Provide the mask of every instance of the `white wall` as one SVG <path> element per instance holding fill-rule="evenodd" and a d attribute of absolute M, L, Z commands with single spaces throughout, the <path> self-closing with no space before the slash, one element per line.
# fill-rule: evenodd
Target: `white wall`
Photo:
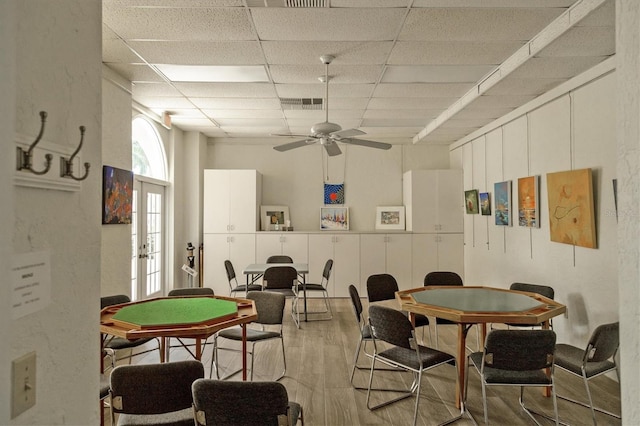
<path fill-rule="evenodd" d="M 2 121 L 1 157 L 4 163 L 0 187 L 13 211 L 5 216 L 3 205 L 2 236 L 2 327 L 9 336 L 3 340 L 1 373 L 7 371 L 9 361 L 32 351 L 37 353 L 36 378 L 36 405 L 13 420 L 6 409 L 10 401 L 9 380 L 2 380 L 0 424 L 98 424 L 98 368 L 99 364 L 97 312 L 99 308 L 100 270 L 101 92 L 101 2 L 97 0 L 62 0 L 54 2 L 43 0 L 5 0 L 0 7 L 3 57 L 15 66 L 15 74 L 3 66 L 0 101 L 14 112 L 6 115 L 14 119 L 10 125 Z M 49 112 L 43 140 L 75 149 L 79 142 L 79 125 L 87 126 L 81 161 L 91 163 L 91 172 L 77 192 L 11 186 L 9 175 L 14 173 L 15 133 L 35 137 L 39 129 L 39 110 Z M 46 250 L 50 255 L 51 277 L 51 301 L 41 310 L 11 321 L 10 270 L 5 263 L 8 256 Z M 54 158 L 51 175 L 59 173 L 59 158 Z M 16 87 L 3 98 L 8 86 Z M 3 56 L 6 46 L 11 56 Z"/>
<path fill-rule="evenodd" d="M 452 149 L 452 163 L 462 161 L 465 177 L 465 188 L 493 193 L 493 183 L 507 180 L 512 180 L 513 213 L 514 227 L 495 226 L 493 216 L 465 215 L 465 275 L 467 284 L 506 287 L 517 281 L 554 286 L 556 299 L 568 305 L 568 318 L 554 318 L 554 327 L 560 341 L 583 346 L 596 325 L 618 320 L 617 227 L 613 197 L 612 180 L 616 177 L 615 122 L 616 80 L 614 72 L 609 70 L 577 79 L 577 84 L 566 83 L 564 89 L 548 95 L 548 102 L 523 107 L 519 112 L 499 126 L 490 126 L 486 133 Z M 549 219 L 546 180 L 546 173 L 591 167 L 593 174 L 598 249 L 592 249 L 551 242 L 549 234 Z M 517 178 L 535 175 L 540 176 L 540 228 L 525 228 L 517 225 Z"/>
<path fill-rule="evenodd" d="M 320 144 L 284 152 L 275 151 L 271 146 L 257 145 L 232 145 L 223 140 L 210 139 L 206 168 L 217 169 L 255 169 L 263 174 L 262 204 L 267 205 L 289 205 L 292 225 L 296 231 L 318 231 L 320 208 L 323 204 L 324 183 L 345 183 L 345 204 L 350 210 L 350 230 L 355 231 L 374 231 L 376 206 L 402 205 L 402 174 L 409 169 L 449 169 L 448 146 L 417 146 L 395 145 L 389 150 L 379 150 L 355 146 L 342 146 L 343 155 L 327 158 Z"/>

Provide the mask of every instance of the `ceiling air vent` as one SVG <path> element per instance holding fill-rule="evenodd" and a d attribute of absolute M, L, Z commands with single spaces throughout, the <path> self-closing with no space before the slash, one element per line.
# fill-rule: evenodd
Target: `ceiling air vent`
<path fill-rule="evenodd" d="M 283 110 L 323 110 L 323 98 L 280 98 L 281 106 Z"/>
<path fill-rule="evenodd" d="M 272 7 L 276 8 L 280 7 L 303 8 L 321 8 L 330 7 L 330 0 L 247 0 L 247 7 Z"/>

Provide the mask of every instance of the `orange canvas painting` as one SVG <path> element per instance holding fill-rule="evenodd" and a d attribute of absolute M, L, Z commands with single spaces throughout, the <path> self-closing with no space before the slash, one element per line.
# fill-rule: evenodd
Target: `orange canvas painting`
<path fill-rule="evenodd" d="M 547 185 L 549 212 L 550 234 L 551 241 L 590 248 L 596 248 L 596 240 L 592 178 L 591 169 L 584 169 L 547 174 Z"/>
<path fill-rule="evenodd" d="M 526 227 L 540 227 L 539 218 L 538 184 L 538 176 L 529 176 L 531 177 L 519 178 L 518 181 L 518 205 L 519 225 Z"/>

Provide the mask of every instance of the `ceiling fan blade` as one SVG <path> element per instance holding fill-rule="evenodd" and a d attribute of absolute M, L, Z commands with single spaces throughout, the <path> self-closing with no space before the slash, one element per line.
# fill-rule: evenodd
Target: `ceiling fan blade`
<path fill-rule="evenodd" d="M 392 145 L 387 143 L 380 142 L 361 139 L 343 139 L 340 141 L 347 144 L 358 145 L 374 148 L 386 150 L 390 149 Z"/>
<path fill-rule="evenodd" d="M 271 133 L 270 136 L 290 137 L 309 137 L 309 135 L 305 134 L 295 134 L 289 133 L 285 134 Z"/>
<path fill-rule="evenodd" d="M 340 149 L 337 144 L 338 143 L 332 142 L 328 142 L 330 143 L 324 143 L 323 146 L 324 146 L 326 151 L 329 156 L 336 156 L 341 154 L 342 153 Z"/>
<path fill-rule="evenodd" d="M 296 148 L 312 144 L 316 142 L 316 140 L 314 139 L 303 139 L 305 140 L 300 140 L 275 146 L 274 147 L 275 150 L 281 152 L 287 151 Z"/>
<path fill-rule="evenodd" d="M 332 136 L 335 136 L 339 138 L 347 138 L 349 137 L 363 135 L 367 133 L 357 129 L 345 129 L 343 130 L 342 130 L 331 133 Z"/>

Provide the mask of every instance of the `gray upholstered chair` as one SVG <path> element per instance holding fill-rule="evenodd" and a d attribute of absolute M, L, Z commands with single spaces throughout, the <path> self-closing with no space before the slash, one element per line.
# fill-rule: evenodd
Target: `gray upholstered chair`
<path fill-rule="evenodd" d="M 299 421 L 304 425 L 302 407 L 297 403 L 289 401 L 286 388 L 278 382 L 248 382 L 226 381 L 207 379 L 199 379 L 194 382 L 192 386 L 193 405 L 196 425 L 200 426 L 217 425 L 250 426 L 293 426 Z"/>
<path fill-rule="evenodd" d="M 251 357 L 251 370 L 250 379 L 253 380 L 255 351 L 255 344 L 274 339 L 279 339 L 281 343 L 284 369 L 281 374 L 276 380 L 280 380 L 286 373 L 286 362 L 282 327 L 285 304 L 285 296 L 279 293 L 250 291 L 247 295 L 247 298 L 255 302 L 258 319 L 252 323 L 260 326 L 260 330 L 247 326 L 246 337 L 247 342 L 252 345 L 248 353 Z M 213 356 L 211 362 L 211 377 L 215 368 L 216 378 L 220 379 L 220 374 L 219 370 L 220 366 L 218 350 L 223 350 L 238 351 L 235 349 L 224 348 L 219 346 L 219 339 L 226 339 L 236 341 L 242 341 L 242 329 L 237 327 L 222 330 L 214 336 Z M 226 375 L 223 379 L 227 379 L 243 370 L 239 369 Z M 277 326 L 276 330 L 265 329 L 268 327 L 272 328 Z"/>
<path fill-rule="evenodd" d="M 101 334 L 101 338 L 103 350 L 110 360 L 111 367 L 114 368 L 117 362 L 121 360 L 126 359 L 130 361 L 132 357 L 151 352 L 156 350 L 160 351 L 160 345 L 158 339 L 152 338 L 143 338 L 134 340 L 130 340 L 120 337 L 105 334 Z M 123 294 L 119 295 L 105 296 L 100 299 L 102 310 L 106 307 L 130 302 L 132 300 L 126 295 Z M 149 342 L 155 342 L 155 347 L 147 349 L 138 350 L 134 353 L 134 349 L 141 348 Z M 125 355 L 119 356 L 120 351 L 128 353 Z"/>
<path fill-rule="evenodd" d="M 194 424 L 191 387 L 194 381 L 204 377 L 204 369 L 201 361 L 189 360 L 183 361 L 154 364 L 124 365 L 116 367 L 112 372 L 110 378 L 110 394 L 112 426 L 154 425 L 190 426 Z M 119 415 L 115 424 L 115 414 Z"/>
<path fill-rule="evenodd" d="M 317 311 L 307 311 L 307 314 L 316 314 L 329 313 L 328 317 L 324 316 L 321 318 L 316 318 L 316 320 L 327 320 L 332 319 L 332 312 L 329 299 L 328 287 L 333 264 L 334 263 L 332 259 L 328 259 L 324 265 L 321 281 L 320 283 L 304 283 L 306 284 L 298 283 L 297 286 L 297 292 L 299 293 L 304 290 L 307 292 L 322 292 L 325 304 L 325 310 Z"/>
<path fill-rule="evenodd" d="M 266 263 L 293 263 L 293 258 L 287 255 L 273 255 L 268 257 Z"/>
<path fill-rule="evenodd" d="M 555 293 L 554 289 L 552 287 L 544 285 L 532 284 L 515 282 L 510 285 L 510 290 L 523 291 L 539 294 L 552 300 L 554 299 Z M 532 326 L 528 325 L 516 324 L 506 324 L 510 328 L 523 328 L 521 327 L 531 328 L 542 327 L 542 324 L 536 324 Z M 549 322 L 550 327 L 553 328 L 551 318 Z"/>
<path fill-rule="evenodd" d="M 298 308 L 299 294 L 297 290 L 298 288 L 298 276 L 297 271 L 294 267 L 288 266 L 274 266 L 266 269 L 263 276 L 263 291 L 268 292 L 274 292 L 282 294 L 286 297 L 292 299 L 291 308 L 291 315 L 298 329 L 300 325 L 300 312 Z"/>
<path fill-rule="evenodd" d="M 358 324 L 360 335 L 354 356 L 353 364 L 350 377 L 350 384 L 356 389 L 367 389 L 360 387 L 356 387 L 353 382 L 356 369 L 369 369 L 371 366 L 364 367 L 358 366 L 358 361 L 362 348 L 364 349 L 366 354 L 366 344 L 373 341 L 369 324 L 365 322 L 362 314 L 363 312 L 363 308 L 357 288 L 353 284 L 348 287 L 354 313 Z"/>
<path fill-rule="evenodd" d="M 224 263 L 226 273 L 229 285 L 229 294 L 232 298 L 235 293 L 241 292 L 245 297 L 248 291 L 262 291 L 262 284 L 249 284 L 248 286 L 245 284 L 239 284 L 236 275 L 235 270 L 231 261 L 229 260 L 225 260 Z"/>
<path fill-rule="evenodd" d="M 213 289 L 209 287 L 193 287 L 189 288 L 176 288 L 169 291 L 168 296 L 171 297 L 198 296 L 210 296 L 214 295 Z M 191 356 L 195 359 L 196 357 L 190 348 L 195 345 L 195 342 L 190 343 L 183 338 L 174 338 L 180 343 L 177 345 L 171 345 L 171 338 L 168 339 L 169 348 L 178 347 L 183 348 L 189 352 Z M 207 340 L 202 341 L 202 349 L 204 350 L 207 344 Z"/>
<path fill-rule="evenodd" d="M 426 371 L 439 366 L 450 364 L 454 365 L 453 375 L 456 375 L 455 371 L 456 361 L 453 355 L 424 346 L 418 344 L 415 338 L 414 329 L 410 321 L 401 311 L 377 305 L 369 306 L 369 321 L 374 339 L 374 350 L 366 401 L 369 409 L 374 410 L 415 395 L 416 400 L 414 410 L 413 424 L 416 425 L 420 398 L 422 375 Z M 376 361 L 392 367 L 414 372 L 414 381 L 408 389 L 384 389 L 388 391 L 402 392 L 403 395 L 372 407 L 370 403 Z M 392 347 L 382 350 L 378 346 L 379 339 Z M 461 418 L 463 414 L 461 410 L 459 415 L 444 422 L 449 423 Z"/>
<path fill-rule="evenodd" d="M 619 322 L 597 326 L 591 336 L 585 349 L 566 344 L 556 344 L 555 365 L 559 368 L 583 379 L 589 403 L 585 403 L 559 394 L 559 398 L 590 408 L 594 425 L 597 424 L 595 413 L 597 411 L 619 419 L 620 415 L 611 412 L 594 406 L 589 386 L 589 380 L 606 373 L 615 370 L 620 383 L 619 370 L 615 359 L 619 346 Z"/>
<path fill-rule="evenodd" d="M 486 386 L 520 386 L 520 394 L 519 401 L 522 408 L 531 419 L 539 425 L 533 414 L 539 414 L 550 419 L 549 416 L 535 412 L 525 406 L 524 399 L 524 387 L 551 387 L 554 410 L 554 418 L 556 426 L 559 422 L 553 370 L 556 335 L 553 330 L 492 330 L 487 336 L 483 351 L 470 354 L 467 359 L 467 373 L 465 377 L 465 390 L 464 394 L 465 404 L 468 397 L 469 366 L 473 365 L 479 373 L 482 387 L 482 393 L 485 424 L 488 424 L 487 397 Z"/>
<path fill-rule="evenodd" d="M 399 289 L 396 279 L 392 275 L 384 273 L 386 274 L 375 274 L 368 277 L 366 282 L 368 299 L 369 303 L 395 299 L 395 294 Z M 429 318 L 423 315 L 417 314 L 415 316 L 415 327 L 423 327 L 423 341 L 424 339 L 424 329 L 426 328 L 429 332 L 429 338 L 431 343 L 431 331 L 429 327 Z"/>

